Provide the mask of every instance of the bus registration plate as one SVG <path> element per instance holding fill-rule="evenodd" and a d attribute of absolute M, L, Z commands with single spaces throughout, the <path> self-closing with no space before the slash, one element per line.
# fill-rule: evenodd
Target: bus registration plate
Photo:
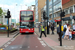
<path fill-rule="evenodd" d="M 27 30 L 26 33 L 29 33 Z"/>

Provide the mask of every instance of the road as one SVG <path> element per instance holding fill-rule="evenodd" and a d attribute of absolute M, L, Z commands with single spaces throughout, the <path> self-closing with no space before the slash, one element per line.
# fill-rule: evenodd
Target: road
<path fill-rule="evenodd" d="M 39 37 L 35 34 L 22 34 L 24 35 L 19 35 L 14 39 L 16 40 L 11 40 L 9 43 L 8 41 L 9 45 L 8 43 L 4 49 L 5 50 L 51 50 L 51 48 L 47 45 L 46 44 L 42 39 L 38 38 Z"/>

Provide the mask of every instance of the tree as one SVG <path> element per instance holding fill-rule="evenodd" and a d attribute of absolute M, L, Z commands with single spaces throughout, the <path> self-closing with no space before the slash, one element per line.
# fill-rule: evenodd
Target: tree
<path fill-rule="evenodd" d="M 0 8 L 0 14 L 1 18 L 2 16 L 3 11 L 1 7 Z"/>

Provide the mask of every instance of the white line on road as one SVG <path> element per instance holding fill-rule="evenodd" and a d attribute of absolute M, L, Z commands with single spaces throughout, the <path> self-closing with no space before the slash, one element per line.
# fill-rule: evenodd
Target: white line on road
<path fill-rule="evenodd" d="M 12 43 L 10 42 L 6 43 L 8 44 Z"/>
<path fill-rule="evenodd" d="M 39 42 L 45 47 L 47 45 L 42 41 Z"/>
<path fill-rule="evenodd" d="M 21 46 L 20 48 L 22 48 Z"/>
<path fill-rule="evenodd" d="M 9 45 L 4 45 L 6 47 Z"/>
<path fill-rule="evenodd" d="M 41 38 L 38 38 L 38 40 L 41 40 Z"/>
<path fill-rule="evenodd" d="M 37 45 L 36 48 L 38 47 Z"/>
<path fill-rule="evenodd" d="M 16 39 L 14 38 L 10 41 L 14 41 Z"/>
<path fill-rule="evenodd" d="M 30 48 L 30 46 L 27 47 Z"/>
<path fill-rule="evenodd" d="M 35 35 L 37 35 L 36 32 Z"/>

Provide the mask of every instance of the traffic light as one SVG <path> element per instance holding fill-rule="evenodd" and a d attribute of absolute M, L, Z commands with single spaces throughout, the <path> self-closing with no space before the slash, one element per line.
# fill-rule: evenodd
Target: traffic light
<path fill-rule="evenodd" d="M 8 18 L 6 15 L 5 18 Z"/>
<path fill-rule="evenodd" d="M 46 15 L 45 10 L 43 13 L 43 19 L 45 19 Z"/>
<path fill-rule="evenodd" d="M 9 9 L 8 8 L 7 17 L 10 18 L 11 17 Z"/>
<path fill-rule="evenodd" d="M 65 12 L 64 11 L 60 13 L 60 16 L 63 17 L 65 16 Z"/>
<path fill-rule="evenodd" d="M 11 17 L 9 9 L 8 9 L 7 14 L 8 15 L 4 17 L 6 18 L 10 18 Z"/>

